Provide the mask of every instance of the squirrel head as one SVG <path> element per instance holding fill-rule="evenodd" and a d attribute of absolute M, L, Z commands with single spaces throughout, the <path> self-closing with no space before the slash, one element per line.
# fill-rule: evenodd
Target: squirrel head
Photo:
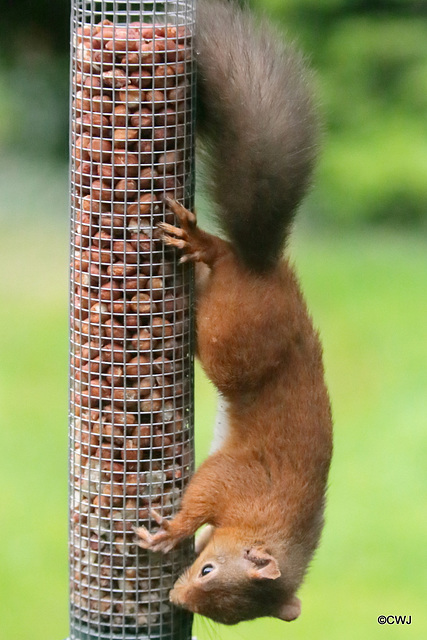
<path fill-rule="evenodd" d="M 170 601 L 176 605 L 205 616 L 224 624 L 235 624 L 241 621 L 264 616 L 272 616 L 288 621 L 294 620 L 301 614 L 301 601 L 294 596 L 293 589 L 288 587 L 279 567 L 278 559 L 264 546 L 256 544 L 252 545 L 245 544 L 229 535 L 220 535 L 225 532 L 216 531 L 195 561 L 178 580 L 170 594 Z"/>

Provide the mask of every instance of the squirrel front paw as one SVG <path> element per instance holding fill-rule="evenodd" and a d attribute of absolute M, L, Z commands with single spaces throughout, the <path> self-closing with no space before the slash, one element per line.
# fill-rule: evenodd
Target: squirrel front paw
<path fill-rule="evenodd" d="M 175 535 L 171 526 L 171 522 L 161 516 L 158 512 L 153 509 L 150 509 L 150 515 L 161 527 L 156 533 L 152 534 L 143 526 L 134 528 L 134 531 L 137 537 L 136 543 L 139 547 L 156 552 L 168 553 L 177 543 L 181 539 Z"/>

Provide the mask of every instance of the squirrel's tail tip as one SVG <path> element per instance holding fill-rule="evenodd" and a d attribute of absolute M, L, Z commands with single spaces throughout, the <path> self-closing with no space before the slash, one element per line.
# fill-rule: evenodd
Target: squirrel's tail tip
<path fill-rule="evenodd" d="M 199 132 L 206 143 L 208 163 L 212 178 L 212 195 L 217 204 L 220 223 L 243 258 L 249 263 L 267 266 L 279 256 L 292 222 L 295 211 L 309 185 L 317 149 L 317 117 L 309 86 L 309 78 L 304 59 L 267 21 L 239 8 L 235 3 L 222 0 L 199 0 L 199 12 L 196 31 L 196 45 L 198 70 Z"/>

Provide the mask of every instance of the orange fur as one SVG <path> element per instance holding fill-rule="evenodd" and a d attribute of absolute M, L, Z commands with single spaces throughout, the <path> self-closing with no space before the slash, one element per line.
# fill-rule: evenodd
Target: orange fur
<path fill-rule="evenodd" d="M 205 145 L 220 226 L 230 243 L 198 229 L 194 215 L 175 202 L 168 202 L 180 221 L 180 227 L 163 224 L 164 241 L 182 251 L 182 259 L 201 263 L 203 274 L 198 283 L 196 316 L 198 358 L 225 401 L 230 432 L 220 446 L 197 470 L 184 494 L 180 512 L 169 522 L 153 511 L 160 528 L 154 535 L 142 527 L 137 532 L 141 548 L 167 551 L 207 522 L 213 527 L 200 544 L 200 554 L 176 584 L 170 596 L 173 603 L 227 624 L 262 616 L 273 616 L 290 621 L 299 616 L 301 605 L 296 595 L 320 537 L 323 521 L 324 500 L 332 448 L 330 403 L 324 381 L 321 347 L 294 274 L 288 262 L 280 259 L 297 206 L 308 186 L 316 153 L 316 118 L 307 84 L 303 59 L 265 24 L 230 2 L 224 0 L 199 0 L 197 9 L 198 131 Z"/>
<path fill-rule="evenodd" d="M 180 235 L 186 257 L 208 263 L 210 272 L 198 294 L 196 323 L 198 355 L 207 374 L 228 402 L 229 434 L 222 447 L 203 463 L 193 477 L 184 495 L 180 512 L 155 535 L 143 538 L 142 547 L 166 550 L 207 523 L 214 526 L 213 534 L 193 566 L 178 582 L 171 596 L 174 602 L 223 622 L 231 623 L 261 615 L 291 616 L 296 609 L 295 594 L 319 540 L 323 518 L 324 499 L 332 448 L 330 405 L 324 381 L 321 347 L 293 272 L 285 260 L 260 275 L 242 264 L 230 244 L 199 229 L 192 214 L 176 203 L 169 203 L 181 221 L 181 229 L 161 225 L 168 234 Z M 252 576 L 253 562 L 244 554 L 253 548 L 268 554 L 279 570 L 274 579 L 264 579 L 263 593 L 259 587 L 260 580 Z M 217 576 L 200 582 L 200 571 L 205 563 L 218 564 Z M 173 235 L 165 235 L 165 241 L 174 245 Z M 224 563 L 218 562 L 218 547 Z"/>

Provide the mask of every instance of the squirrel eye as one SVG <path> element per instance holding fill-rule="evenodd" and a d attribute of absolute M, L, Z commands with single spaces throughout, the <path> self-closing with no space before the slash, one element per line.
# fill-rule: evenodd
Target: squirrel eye
<path fill-rule="evenodd" d="M 211 564 L 205 564 L 201 570 L 200 575 L 203 577 L 207 575 L 209 573 L 214 569 L 214 566 Z"/>

